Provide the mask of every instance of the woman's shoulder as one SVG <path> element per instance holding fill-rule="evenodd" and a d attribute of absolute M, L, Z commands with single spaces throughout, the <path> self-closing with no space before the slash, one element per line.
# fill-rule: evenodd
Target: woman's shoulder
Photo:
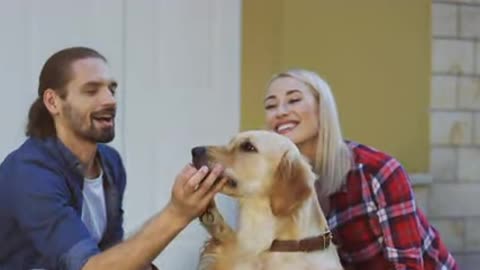
<path fill-rule="evenodd" d="M 407 188 L 408 184 L 408 177 L 400 162 L 390 155 L 371 146 L 369 146 L 355 142 L 347 141 L 346 143 L 351 150 L 353 155 L 354 164 L 355 168 L 350 175 L 351 181 L 355 182 L 355 180 L 366 181 L 370 184 L 376 186 L 381 186 L 385 189 L 389 190 L 388 192 L 397 192 L 400 194 L 404 194 L 400 191 L 406 192 L 410 189 Z M 362 178 L 358 176 L 362 174 Z M 388 181 L 389 184 L 384 184 Z"/>
<path fill-rule="evenodd" d="M 378 170 L 384 167 L 386 164 L 391 162 L 398 163 L 391 155 L 374 147 L 349 140 L 345 140 L 345 142 L 352 153 L 352 157 L 356 166 L 354 167 L 358 167 L 358 165 L 362 165 L 362 166 L 372 170 Z"/>

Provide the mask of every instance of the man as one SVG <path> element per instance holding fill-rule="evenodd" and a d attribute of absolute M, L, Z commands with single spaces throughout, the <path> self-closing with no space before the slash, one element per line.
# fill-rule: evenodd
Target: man
<path fill-rule="evenodd" d="M 119 154 L 112 148 L 103 144 L 111 141 L 114 137 L 114 131 L 116 106 L 115 95 L 117 84 L 111 75 L 105 57 L 90 48 L 76 47 L 60 51 L 51 56 L 43 67 L 39 78 L 38 99 L 31 105 L 26 133 L 28 137 L 24 144 L 8 156 L 0 166 L 0 269 L 118 269 L 148 269 L 151 262 L 179 232 L 204 210 L 215 194 L 225 183 L 225 178 L 215 184 L 223 169 L 217 165 L 208 175 L 208 168 L 195 169 L 189 164 L 176 177 L 170 201 L 163 210 L 146 223 L 142 229 L 128 240 L 123 241 L 123 216 L 122 203 L 126 180 L 124 168 Z"/>

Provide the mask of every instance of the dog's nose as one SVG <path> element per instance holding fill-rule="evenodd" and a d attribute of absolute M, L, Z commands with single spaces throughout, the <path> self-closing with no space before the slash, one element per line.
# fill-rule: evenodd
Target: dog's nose
<path fill-rule="evenodd" d="M 205 155 L 207 150 L 206 147 L 202 146 L 198 146 L 200 147 L 194 147 L 191 151 L 192 157 L 201 157 Z"/>

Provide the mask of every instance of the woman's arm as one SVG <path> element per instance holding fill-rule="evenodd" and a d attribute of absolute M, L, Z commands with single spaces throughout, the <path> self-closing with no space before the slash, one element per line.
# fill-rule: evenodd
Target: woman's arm
<path fill-rule="evenodd" d="M 387 161 L 373 178 L 371 182 L 372 196 L 377 205 L 377 215 L 383 237 L 384 251 L 384 256 L 394 265 L 395 269 L 401 270 L 410 269 L 423 269 L 423 260 L 422 247 L 423 239 L 428 228 L 423 228 L 420 222 L 413 192 L 408 175 L 397 160 L 392 158 Z"/>

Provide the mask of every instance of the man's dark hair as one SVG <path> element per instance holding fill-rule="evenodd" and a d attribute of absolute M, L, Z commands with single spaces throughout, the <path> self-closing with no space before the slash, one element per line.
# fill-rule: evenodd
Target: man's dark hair
<path fill-rule="evenodd" d="M 29 109 L 28 118 L 28 122 L 26 128 L 26 135 L 32 137 L 45 138 L 51 136 L 56 136 L 56 131 L 53 119 L 46 107 L 43 101 L 43 95 L 46 89 L 54 89 L 61 98 L 65 98 L 67 94 L 65 88 L 68 83 L 71 79 L 71 64 L 76 61 L 87 58 L 99 58 L 106 62 L 107 62 L 106 58 L 98 52 L 93 49 L 85 47 L 73 47 L 71 48 L 67 48 L 53 54 L 46 62 L 42 68 L 39 78 L 38 96 Z"/>

